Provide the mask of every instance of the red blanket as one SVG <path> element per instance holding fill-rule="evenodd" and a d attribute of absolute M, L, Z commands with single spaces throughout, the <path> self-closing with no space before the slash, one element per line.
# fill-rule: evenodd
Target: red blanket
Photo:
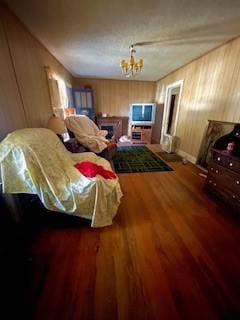
<path fill-rule="evenodd" d="M 84 162 L 77 163 L 73 166 L 77 169 L 85 176 L 90 178 L 94 177 L 98 174 L 102 176 L 103 178 L 108 179 L 116 179 L 117 177 L 115 173 L 113 171 L 105 169 L 103 166 L 101 166 L 89 161 L 82 161 Z"/>

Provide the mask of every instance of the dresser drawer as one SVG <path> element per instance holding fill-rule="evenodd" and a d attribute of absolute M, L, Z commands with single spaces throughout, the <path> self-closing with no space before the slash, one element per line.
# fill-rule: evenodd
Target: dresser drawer
<path fill-rule="evenodd" d="M 217 182 L 224 186 L 224 188 L 228 189 L 235 192 L 235 193 L 240 194 L 240 174 L 237 173 L 225 167 L 217 165 L 217 164 L 211 161 L 209 164 L 209 174 L 207 175 L 211 175 L 211 179 L 214 179 L 216 183 Z"/>
<path fill-rule="evenodd" d="M 228 184 L 220 179 L 216 175 L 208 174 L 206 181 L 206 188 L 211 192 L 217 196 L 226 203 L 227 203 L 239 211 L 240 209 L 240 195 L 239 191 L 237 192 Z"/>
<path fill-rule="evenodd" d="M 210 161 L 208 167 L 208 172 L 214 175 L 217 174 L 215 175 L 219 175 L 219 171 L 220 171 L 220 175 L 226 168 L 224 167 L 219 165 L 212 161 Z"/>
<path fill-rule="evenodd" d="M 211 188 L 215 190 L 215 191 L 220 190 L 227 190 L 226 183 L 222 178 L 217 175 L 213 173 L 208 173 L 206 181 L 208 188 Z"/>
<path fill-rule="evenodd" d="M 229 168 L 229 169 L 240 173 L 240 161 L 235 158 L 232 157 L 228 155 L 224 155 L 223 153 L 218 153 L 220 152 L 213 151 L 213 161 L 218 164 L 227 168 Z"/>
<path fill-rule="evenodd" d="M 234 208 L 240 210 L 240 195 L 228 189 L 221 189 L 221 188 L 217 190 L 218 195 L 222 198 L 222 200 L 229 204 Z"/>

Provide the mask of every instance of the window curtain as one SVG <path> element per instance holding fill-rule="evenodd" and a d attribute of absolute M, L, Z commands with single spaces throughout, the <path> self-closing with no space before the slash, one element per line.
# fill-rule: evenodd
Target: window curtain
<path fill-rule="evenodd" d="M 58 116 L 63 119 L 65 118 L 65 109 L 67 108 L 69 104 L 67 92 L 67 87 L 63 79 L 62 79 L 57 75 L 52 73 L 51 69 L 49 67 L 45 67 L 45 69 L 47 77 L 49 90 L 50 101 L 53 112 L 56 116 Z"/>
<path fill-rule="evenodd" d="M 67 83 L 66 88 L 67 92 L 68 104 L 68 108 L 73 108 L 74 103 L 73 102 L 72 87 L 71 85 Z"/>

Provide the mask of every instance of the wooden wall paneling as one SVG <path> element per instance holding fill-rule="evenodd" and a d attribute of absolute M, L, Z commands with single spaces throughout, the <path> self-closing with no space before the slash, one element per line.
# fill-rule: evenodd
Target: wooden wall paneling
<path fill-rule="evenodd" d="M 152 142 L 155 143 L 160 143 L 161 135 L 161 131 L 163 116 L 164 105 L 162 104 L 157 104 L 156 106 L 156 110 L 155 123 L 152 128 Z"/>
<path fill-rule="evenodd" d="M 94 81 L 94 83 L 93 87 L 94 93 L 96 97 L 96 102 L 95 100 L 96 108 L 96 113 L 100 113 L 100 105 L 103 105 L 103 109 L 106 114 L 106 109 L 105 111 L 104 106 L 104 105 L 108 104 L 108 102 L 105 97 L 105 82 L 101 83 Z M 92 81 L 91 84 L 92 86 Z M 89 83 L 88 81 L 87 83 Z M 104 102 L 105 100 L 105 104 Z"/>
<path fill-rule="evenodd" d="M 45 101 L 45 97 L 47 97 L 47 93 L 41 84 L 41 74 L 40 69 L 41 67 L 38 62 L 38 53 L 35 49 L 34 44 L 32 43 L 30 34 L 23 32 L 19 26 L 19 25 L 11 15 L 7 15 L 5 22 L 5 27 L 7 31 L 10 47 L 11 53 L 13 57 L 16 74 L 19 85 L 23 99 L 24 104 L 26 112 L 28 126 L 33 127 L 45 124 L 38 123 L 38 108 L 41 112 L 49 114 L 50 110 L 46 110 Z M 47 106 L 49 107 L 49 103 Z"/>
<path fill-rule="evenodd" d="M 4 31 L 2 23 L 2 15 L 0 15 L 0 71 L 1 69 L 0 76 L 0 139 L 5 138 L 6 134 L 12 131 L 26 126 L 26 120 L 23 107 L 16 80 L 11 58 L 6 37 Z"/>
<path fill-rule="evenodd" d="M 188 108 L 189 112 L 187 112 L 187 123 L 192 125 L 184 126 L 185 128 L 184 143 L 188 143 L 192 146 L 191 153 L 192 153 L 198 141 L 199 133 L 202 130 L 201 125 L 201 121 L 198 120 L 202 118 L 202 113 L 197 111 L 200 110 L 201 101 L 201 97 L 204 93 L 201 91 L 208 87 L 208 81 L 207 76 L 205 70 L 207 69 L 201 69 L 198 63 L 195 63 L 191 65 L 190 73 L 189 71 L 188 76 L 192 78 L 192 74 L 199 74 L 199 77 L 187 82 L 190 87 L 190 94 L 188 97 Z M 207 56 L 203 64 L 208 65 L 208 61 Z M 191 126 L 196 129 L 191 133 Z M 206 98 L 208 93 L 205 93 Z M 192 100 L 192 94 L 194 98 Z"/>
<path fill-rule="evenodd" d="M 183 89 L 176 135 L 180 138 L 178 148 L 191 156 L 197 158 L 203 135 L 209 119 L 214 120 L 218 120 L 234 122 L 239 122 L 240 118 L 240 110 L 239 106 L 240 102 L 240 78 L 239 74 L 240 68 L 240 37 L 218 48 L 186 65 L 165 77 L 161 79 L 157 82 L 157 101 L 162 93 L 162 88 L 178 80 L 184 79 L 184 85 Z"/>
<path fill-rule="evenodd" d="M 70 84 L 71 86 L 73 82 L 73 77 L 71 73 L 51 54 L 44 46 L 43 47 L 39 41 L 37 41 L 38 43 L 39 48 L 41 48 L 41 50 L 39 50 L 40 58 L 42 62 L 44 65 L 49 66 L 53 74 L 56 74 L 62 78 L 65 82 Z"/>
<path fill-rule="evenodd" d="M 69 83 L 72 84 L 72 76 L 49 52 L 25 27 L 11 12 L 4 8 L 3 13 L 4 27 L 8 40 L 16 75 L 24 106 L 26 112 L 27 126 L 32 127 L 44 127 L 52 113 L 46 74 L 43 66 L 49 66 L 52 71 Z"/>
<path fill-rule="evenodd" d="M 138 81 L 130 81 L 129 84 L 129 100 L 133 102 L 153 102 L 153 100 L 155 96 L 155 84 L 154 82 Z"/>
<path fill-rule="evenodd" d="M 108 85 L 108 81 L 105 80 L 104 82 L 105 84 L 105 88 L 104 86 L 105 91 L 105 95 L 106 103 L 104 106 L 106 113 L 108 109 L 109 116 L 110 115 L 114 115 L 118 106 L 118 105 L 120 98 L 121 100 L 123 87 L 120 83 L 118 89 L 117 88 L 116 82 L 114 81 L 111 82 L 109 88 Z M 119 90 L 118 93 L 118 97 L 116 94 L 117 90 Z M 118 99 L 119 97 L 119 101 Z"/>
<path fill-rule="evenodd" d="M 113 104 L 111 103 L 110 96 L 108 93 L 112 91 L 112 87 L 108 88 L 106 79 L 102 82 L 98 82 L 98 86 L 99 90 L 98 95 L 100 96 L 100 100 L 102 104 L 98 105 L 98 110 L 104 110 L 105 113 L 109 113 L 110 116 L 113 112 L 112 107 Z"/>
<path fill-rule="evenodd" d="M 224 102 L 224 106 L 223 110 L 222 115 L 224 118 L 229 116 L 230 119 L 231 117 L 231 113 L 229 109 L 229 104 L 231 104 L 230 110 L 235 110 L 232 106 L 232 96 L 234 96 L 235 92 L 233 91 L 235 91 L 234 87 L 236 82 L 234 81 L 237 75 L 236 69 L 237 63 L 239 66 L 240 40 L 237 46 L 236 44 L 236 51 L 235 48 L 235 44 L 236 43 L 232 42 L 228 45 L 231 47 L 225 47 L 227 48 L 229 52 L 226 57 L 225 71 L 223 77 L 225 81 L 225 84 L 223 90 L 225 98 Z"/>
<path fill-rule="evenodd" d="M 223 54 L 221 62 L 221 69 L 219 68 L 218 90 L 218 95 L 216 98 L 220 97 L 219 98 L 219 109 L 217 115 L 214 107 L 211 111 L 215 117 L 220 119 L 221 117 L 223 118 L 225 117 L 224 112 L 226 104 L 227 98 L 228 100 L 227 93 L 227 89 L 230 84 L 229 82 L 229 78 L 231 71 L 232 67 L 232 63 L 228 63 L 228 55 L 230 54 L 229 47 L 230 43 L 227 47 L 225 46 L 221 49 L 223 49 Z M 225 92 L 224 93 L 224 94 L 221 93 Z"/>
<path fill-rule="evenodd" d="M 129 112 L 130 96 L 129 98 L 130 92 L 129 83 L 124 81 L 113 81 L 115 82 L 111 84 L 114 86 L 114 103 L 115 107 L 113 112 L 115 113 L 119 113 L 122 116 L 128 116 Z M 119 93 L 118 91 L 119 89 Z"/>
<path fill-rule="evenodd" d="M 128 116 L 129 112 L 129 104 L 136 102 L 155 102 L 155 89 L 156 83 L 154 82 L 141 81 L 129 80 L 120 80 L 98 79 L 90 79 L 74 78 L 74 86 L 79 87 L 84 87 L 84 85 L 91 85 L 94 91 L 96 108 L 97 113 L 107 113 L 114 116 Z"/>
<path fill-rule="evenodd" d="M 128 117 L 129 113 L 129 105 L 136 102 L 155 102 L 155 95 L 156 83 L 154 82 L 141 81 L 129 80 L 120 80 L 98 79 L 91 79 L 73 78 L 74 86 L 79 87 L 83 87 L 90 84 L 94 92 L 95 102 L 95 106 L 96 114 L 106 113 L 111 116 L 115 116 Z M 127 121 L 124 120 L 123 125 L 123 134 L 128 134 L 129 128 Z"/>
<path fill-rule="evenodd" d="M 165 87 L 164 83 L 160 84 L 161 83 L 156 83 L 155 90 L 155 99 L 154 99 L 156 103 L 156 111 L 155 124 L 153 125 L 152 132 L 152 142 L 155 143 L 160 143 L 161 136 L 161 132 L 163 117 L 164 106 L 165 92 Z"/>
<path fill-rule="evenodd" d="M 235 71 L 232 79 L 232 83 L 235 83 L 235 85 L 236 86 L 232 86 L 230 91 L 229 93 L 230 97 L 229 101 L 229 105 L 231 105 L 231 110 L 229 110 L 230 114 L 230 119 L 231 117 L 232 121 L 240 121 L 239 109 L 240 103 L 240 95 L 239 90 L 237 94 L 235 88 L 235 87 L 240 88 L 240 40 L 238 43 L 238 49 L 236 50 L 238 53 L 237 57 L 236 58 Z"/>

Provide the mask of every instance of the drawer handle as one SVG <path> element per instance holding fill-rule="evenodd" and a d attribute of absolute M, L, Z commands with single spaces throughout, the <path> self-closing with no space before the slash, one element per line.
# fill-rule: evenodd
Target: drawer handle
<path fill-rule="evenodd" d="M 233 194 L 232 197 L 234 200 L 236 197 L 236 195 Z"/>
<path fill-rule="evenodd" d="M 215 186 L 218 184 L 214 183 L 212 184 Z"/>
<path fill-rule="evenodd" d="M 212 167 L 209 169 L 212 171 L 215 169 Z"/>
<path fill-rule="evenodd" d="M 229 166 L 231 166 L 232 168 L 233 164 L 232 161 L 231 163 L 230 161 Z"/>
<path fill-rule="evenodd" d="M 235 181 L 238 186 L 240 183 L 240 181 L 238 180 Z"/>
<path fill-rule="evenodd" d="M 219 161 L 222 159 L 219 157 L 216 159 Z"/>
<path fill-rule="evenodd" d="M 209 180 L 210 185 L 212 182 L 212 180 Z"/>
<path fill-rule="evenodd" d="M 215 171 L 217 175 L 219 172 L 219 170 L 218 170 Z"/>

